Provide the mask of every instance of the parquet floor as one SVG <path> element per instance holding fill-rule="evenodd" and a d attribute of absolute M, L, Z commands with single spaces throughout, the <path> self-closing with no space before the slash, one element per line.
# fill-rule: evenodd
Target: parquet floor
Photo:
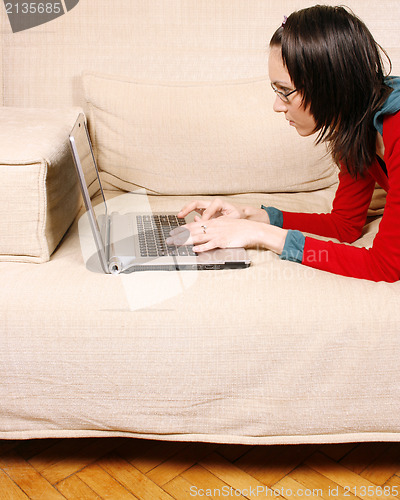
<path fill-rule="evenodd" d="M 173 499 L 245 498 L 249 499 L 282 498 L 289 500 L 303 498 L 343 499 L 360 498 L 370 500 L 400 498 L 400 443 L 375 443 L 328 445 L 270 446 L 247 446 L 194 443 L 163 442 L 147 440 L 103 438 L 99 439 L 55 439 L 24 441 L 0 441 L 0 500 L 38 499 L 45 500 L 75 499 L 80 500 L 105 499 L 109 500 L 142 499 L 146 500 Z"/>

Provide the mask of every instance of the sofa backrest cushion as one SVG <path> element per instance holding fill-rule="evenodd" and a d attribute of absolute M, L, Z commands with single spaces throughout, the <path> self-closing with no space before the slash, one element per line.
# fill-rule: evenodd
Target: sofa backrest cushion
<path fill-rule="evenodd" d="M 141 187 L 155 194 L 184 194 L 188 195 L 229 194 L 252 192 L 287 192 L 310 191 L 324 188 L 336 182 L 337 172 L 323 144 L 314 148 L 315 137 L 301 138 L 281 114 L 273 113 L 272 106 L 275 96 L 266 77 L 225 82 L 190 83 L 144 82 L 126 78 L 89 73 L 84 75 L 84 86 L 89 112 L 89 125 L 95 148 L 95 154 L 102 177 L 107 186 L 127 190 Z"/>

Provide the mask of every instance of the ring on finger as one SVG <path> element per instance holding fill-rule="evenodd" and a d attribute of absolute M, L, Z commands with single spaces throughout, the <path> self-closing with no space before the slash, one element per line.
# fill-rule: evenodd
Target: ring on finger
<path fill-rule="evenodd" d="M 206 232 L 207 226 L 205 225 L 201 225 L 202 229 L 203 229 L 203 233 L 206 234 Z"/>

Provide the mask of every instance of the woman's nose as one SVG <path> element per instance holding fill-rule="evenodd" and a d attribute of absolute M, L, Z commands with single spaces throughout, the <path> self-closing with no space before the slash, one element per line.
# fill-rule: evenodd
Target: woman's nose
<path fill-rule="evenodd" d="M 287 107 L 285 103 L 278 97 L 280 96 L 276 96 L 273 106 L 273 110 L 276 112 L 285 112 L 287 111 Z"/>

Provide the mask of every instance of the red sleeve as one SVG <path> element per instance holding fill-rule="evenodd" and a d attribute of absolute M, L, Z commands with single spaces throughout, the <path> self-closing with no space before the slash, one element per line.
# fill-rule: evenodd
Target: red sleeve
<path fill-rule="evenodd" d="M 394 282 L 400 280 L 400 112 L 393 115 L 386 116 L 384 120 L 383 133 L 385 148 L 384 158 L 388 173 L 389 188 L 384 211 L 380 224 L 378 232 L 370 249 L 359 248 L 344 244 L 322 241 L 306 236 L 302 263 L 311 267 L 346 276 L 377 281 Z M 363 190 L 358 193 L 362 199 L 357 203 L 349 199 L 349 205 L 360 206 L 365 204 L 366 197 Z M 356 227 L 361 221 L 361 210 L 355 213 L 357 220 L 352 226 Z M 342 215 L 342 220 L 350 219 L 351 213 Z M 352 191 L 348 190 L 348 195 L 351 196 Z M 309 232 L 308 228 L 303 230 Z"/>
<path fill-rule="evenodd" d="M 357 240 L 361 235 L 366 219 L 368 210 L 375 187 L 375 179 L 369 173 L 363 178 L 354 179 L 343 167 L 339 174 L 339 183 L 333 203 L 331 212 L 326 214 L 314 214 L 303 213 L 283 212 L 283 229 L 294 229 L 317 235 L 334 238 L 342 242 L 347 242 L 351 243 Z"/>

